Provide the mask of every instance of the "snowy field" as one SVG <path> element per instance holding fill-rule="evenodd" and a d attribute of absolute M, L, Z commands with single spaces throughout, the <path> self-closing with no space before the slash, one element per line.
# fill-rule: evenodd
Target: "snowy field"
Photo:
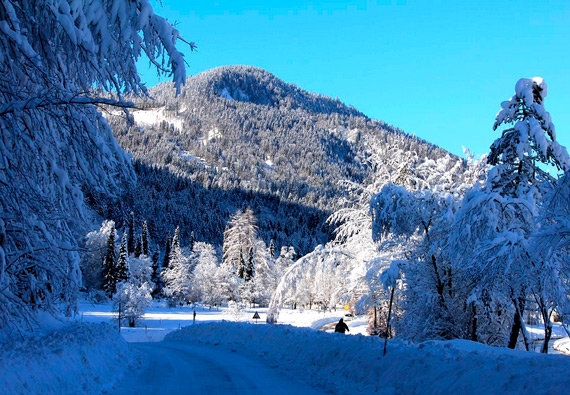
<path fill-rule="evenodd" d="M 121 324 L 121 334 L 127 342 L 155 342 L 163 340 L 168 333 L 186 326 L 194 324 L 193 312 L 196 311 L 196 324 L 226 321 L 234 321 L 250 323 L 260 325 L 265 325 L 267 308 L 246 308 L 238 313 L 234 312 L 227 308 L 212 308 L 200 305 L 190 306 L 168 307 L 165 302 L 153 302 L 153 306 L 147 309 L 143 319 L 138 323 L 136 328 L 125 327 L 126 321 Z M 300 309 L 282 309 L 279 318 L 279 323 L 299 327 L 308 327 L 319 330 L 328 324 L 336 322 L 345 315 L 346 311 L 341 310 L 326 312 L 316 310 Z M 117 312 L 112 312 L 110 303 L 94 304 L 85 301 L 80 303 L 80 314 L 73 319 L 85 322 L 105 322 L 118 327 Z M 366 318 L 345 318 L 350 330 L 349 334 L 364 334 L 367 325 Z M 259 313 L 260 319 L 254 321 L 253 317 L 255 312 Z"/>

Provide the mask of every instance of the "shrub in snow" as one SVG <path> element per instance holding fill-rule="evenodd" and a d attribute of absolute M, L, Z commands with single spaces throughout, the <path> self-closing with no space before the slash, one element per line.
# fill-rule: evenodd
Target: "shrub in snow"
<path fill-rule="evenodd" d="M 234 301 L 230 301 L 229 303 L 228 301 L 227 313 L 232 317 L 233 321 L 240 322 L 238 321 L 243 321 L 245 318 L 245 314 L 244 309 L 245 311 L 246 305 L 243 303 Z"/>
<path fill-rule="evenodd" d="M 105 303 L 109 301 L 109 299 L 107 295 L 104 291 L 100 290 L 90 290 L 87 295 L 87 300 L 95 304 L 100 304 Z"/>

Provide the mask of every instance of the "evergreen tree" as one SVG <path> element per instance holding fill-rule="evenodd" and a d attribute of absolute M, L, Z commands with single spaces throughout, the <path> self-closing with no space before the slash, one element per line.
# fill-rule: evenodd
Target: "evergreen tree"
<path fill-rule="evenodd" d="M 239 265 L 238 263 L 237 273 L 237 277 L 241 279 L 244 279 L 245 275 L 245 263 L 243 255 L 243 254 L 240 250 Z"/>
<path fill-rule="evenodd" d="M 269 249 L 269 251 L 271 258 L 275 259 L 275 246 L 274 239 L 271 239 Z"/>
<path fill-rule="evenodd" d="M 116 262 L 116 277 L 114 287 L 113 285 L 115 291 L 117 283 L 127 281 L 129 277 L 129 267 L 127 251 L 127 235 L 123 232 L 122 242 L 120 247 L 119 256 Z"/>
<path fill-rule="evenodd" d="M 254 250 L 252 247 L 249 251 L 247 264 L 246 265 L 244 275 L 244 279 L 246 282 L 251 280 L 253 279 L 255 275 L 254 254 Z"/>
<path fill-rule="evenodd" d="M 509 100 L 502 103 L 494 125 L 495 130 L 505 124 L 510 124 L 492 144 L 488 161 L 494 167 L 490 170 L 485 186 L 473 188 L 466 196 L 456 217 L 452 249 L 455 253 L 460 273 L 474 288 L 470 299 L 500 307 L 490 315 L 490 331 L 494 334 L 507 329 L 503 323 L 505 315 L 510 319 L 510 334 L 505 333 L 505 344 L 510 348 L 516 348 L 520 332 L 527 350 L 530 346 L 523 317 L 529 295 L 539 305 L 545 304 L 546 291 L 543 286 L 552 279 L 542 277 L 551 270 L 543 270 L 544 262 L 531 251 L 532 239 L 540 227 L 537 215 L 544 206 L 545 197 L 554 191 L 557 179 L 544 169 L 549 166 L 566 171 L 570 168 L 570 161 L 566 149 L 556 141 L 555 129 L 550 116 L 543 106 L 548 89 L 542 78 L 520 79 L 515 86 L 515 95 Z M 548 313 L 544 311 L 543 319 L 548 329 L 550 320 L 544 318 Z M 474 312 L 474 320 L 479 323 L 482 319 Z M 546 333 L 546 344 L 549 337 Z"/>
<path fill-rule="evenodd" d="M 165 296 L 169 297 L 173 303 L 186 301 L 190 300 L 192 288 L 192 277 L 190 261 L 184 253 L 180 244 L 180 229 L 178 226 L 173 237 L 171 247 L 169 267 L 164 269 L 162 274 L 164 282 L 163 292 Z"/>
<path fill-rule="evenodd" d="M 159 264 L 160 252 L 158 248 L 157 248 L 154 253 L 152 257 L 152 281 L 155 285 L 152 293 L 153 297 L 160 295 L 162 291 L 163 285 L 161 274 L 161 268 Z"/>
<path fill-rule="evenodd" d="M 171 236 L 167 236 L 165 244 L 165 251 L 163 259 L 163 263 L 162 268 L 165 269 L 169 267 L 170 260 L 170 256 L 172 241 L 170 237 Z"/>
<path fill-rule="evenodd" d="M 171 250 L 171 254 L 176 252 L 176 250 L 181 248 L 180 239 L 180 226 L 177 226 L 174 236 L 172 240 Z"/>
<path fill-rule="evenodd" d="M 245 265 L 245 258 L 249 256 L 250 249 L 255 249 L 257 237 L 257 228 L 256 221 L 252 209 L 249 208 L 232 216 L 224 233 L 224 253 L 222 262 L 234 268 L 235 272 L 239 278 L 244 278 Z"/>
<path fill-rule="evenodd" d="M 191 231 L 190 237 L 190 241 L 189 246 L 190 251 L 194 251 L 195 239 L 194 231 Z"/>
<path fill-rule="evenodd" d="M 142 254 L 147 255 L 145 256 L 150 256 L 149 243 L 150 236 L 146 219 L 143 223 L 142 232 L 141 239 L 142 237 Z"/>
<path fill-rule="evenodd" d="M 112 223 L 111 227 L 107 241 L 107 245 L 106 252 L 103 262 L 104 289 L 109 297 L 111 297 L 115 290 L 116 279 L 115 262 L 115 230 L 114 223 Z"/>
<path fill-rule="evenodd" d="M 131 211 L 128 226 L 128 238 L 127 251 L 129 255 L 134 253 L 135 251 L 135 225 L 134 212 Z"/>
<path fill-rule="evenodd" d="M 141 256 L 142 252 L 142 242 L 141 238 L 137 238 L 136 243 L 134 254 L 135 258 L 139 258 Z"/>

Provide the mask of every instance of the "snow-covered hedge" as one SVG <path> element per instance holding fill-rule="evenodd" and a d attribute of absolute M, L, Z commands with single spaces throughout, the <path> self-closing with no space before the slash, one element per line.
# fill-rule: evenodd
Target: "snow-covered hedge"
<path fill-rule="evenodd" d="M 565 393 L 570 386 L 570 357 L 559 355 L 545 355 L 491 347 L 468 341 L 435 341 L 412 345 L 393 341 L 389 345 L 386 357 L 382 357 L 383 340 L 375 337 L 349 336 L 319 332 L 313 330 L 282 325 L 273 326 L 223 322 L 185 327 L 166 336 L 166 341 L 197 342 L 219 344 L 264 360 L 313 385 L 338 393 L 534 393 Z"/>
<path fill-rule="evenodd" d="M 0 344 L 0 394 L 63 394 L 96 393 L 110 387 L 123 372 L 135 359 L 127 345 L 114 328 L 107 324 L 76 324 L 61 330 L 57 330 L 45 336 L 32 337 L 8 343 Z"/>

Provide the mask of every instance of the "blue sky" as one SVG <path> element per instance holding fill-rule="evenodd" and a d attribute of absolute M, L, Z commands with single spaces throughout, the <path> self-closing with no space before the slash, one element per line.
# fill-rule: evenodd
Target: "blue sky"
<path fill-rule="evenodd" d="M 165 0 L 155 7 L 155 11 L 176 24 L 183 37 L 197 43 L 198 51 L 187 55 L 189 76 L 217 66 L 241 64 L 262 67 L 284 80 L 305 89 L 338 98 L 374 118 L 382 120 L 434 143 L 456 154 L 462 154 L 462 145 L 479 154 L 486 152 L 498 133 L 491 130 L 501 102 L 513 95 L 515 82 L 522 77 L 542 76 L 550 88 L 545 104 L 553 119 L 560 143 L 570 146 L 570 1 L 488 1 L 398 0 L 327 2 L 295 1 L 216 1 L 208 2 Z M 140 69 L 149 87 L 159 82 L 154 71 L 146 70 L 147 62 L 142 62 Z"/>

